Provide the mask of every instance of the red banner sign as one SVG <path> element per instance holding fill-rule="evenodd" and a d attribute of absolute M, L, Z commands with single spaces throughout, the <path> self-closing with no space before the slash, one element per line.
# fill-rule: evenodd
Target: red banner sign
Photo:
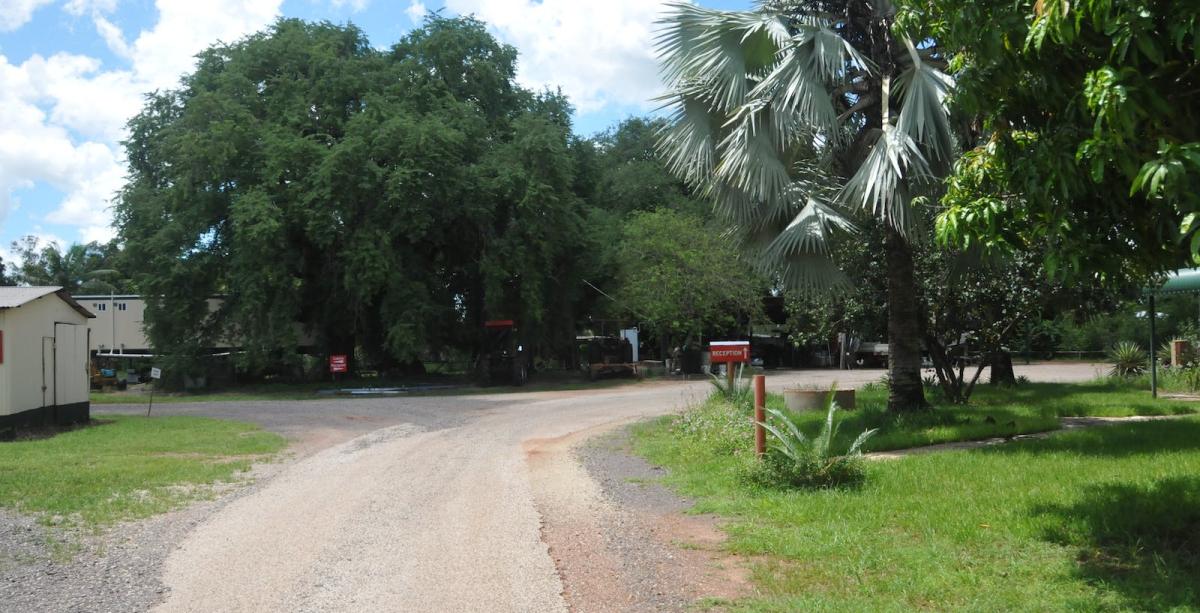
<path fill-rule="evenodd" d="M 329 360 L 330 373 L 345 373 L 348 369 L 348 361 L 346 355 L 330 355 Z"/>
<path fill-rule="evenodd" d="M 722 342 L 710 342 L 710 359 L 711 363 L 746 363 L 750 362 L 750 345 L 748 341 L 726 341 Z"/>

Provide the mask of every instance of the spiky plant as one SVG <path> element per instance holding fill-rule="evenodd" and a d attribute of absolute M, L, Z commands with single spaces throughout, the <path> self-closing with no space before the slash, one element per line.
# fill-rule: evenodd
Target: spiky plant
<path fill-rule="evenodd" d="M 821 429 L 814 438 L 805 436 L 796 423 L 786 412 L 767 408 L 768 420 L 761 424 L 770 436 L 769 451 L 758 472 L 758 481 L 768 484 L 801 487 L 825 487 L 855 484 L 863 479 L 864 473 L 861 463 L 862 447 L 878 430 L 870 429 L 861 433 L 844 452 L 837 452 L 833 447 L 839 424 L 834 416 L 838 409 L 832 390 L 826 400 L 826 417 Z"/>
<path fill-rule="evenodd" d="M 888 0 L 769 0 L 746 12 L 722 12 L 682 3 L 672 5 L 658 42 L 671 119 L 661 138 L 662 153 L 674 173 L 713 199 L 716 208 L 742 235 L 764 269 L 795 289 L 825 288 L 845 281 L 829 256 L 831 241 L 854 234 L 854 211 L 886 226 L 885 252 L 881 254 L 888 271 L 888 326 L 891 379 L 890 410 L 903 410 L 925 406 L 920 373 L 920 324 L 909 241 L 918 218 L 911 205 L 949 166 L 955 151 L 945 100 L 953 81 L 941 71 L 942 59 L 926 34 L 905 35 L 894 28 L 897 10 Z"/>
<path fill-rule="evenodd" d="M 1120 341 L 1109 350 L 1109 359 L 1112 364 L 1109 372 L 1110 376 L 1121 377 L 1130 377 L 1142 374 L 1147 366 L 1148 357 L 1145 351 L 1136 343 L 1129 341 Z"/>

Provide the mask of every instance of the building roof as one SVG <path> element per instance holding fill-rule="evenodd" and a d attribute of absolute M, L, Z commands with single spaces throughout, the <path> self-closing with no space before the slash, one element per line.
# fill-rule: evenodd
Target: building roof
<path fill-rule="evenodd" d="M 1160 286 L 1156 288 L 1146 288 L 1145 293 L 1159 295 L 1164 295 L 1190 293 L 1200 293 L 1200 269 L 1182 269 L 1171 272 Z"/>
<path fill-rule="evenodd" d="M 61 286 L 36 286 L 34 287 L 0 287 L 0 309 L 16 308 L 50 294 L 55 294 L 75 310 L 85 317 L 90 318 L 96 318 L 93 314 L 73 299 Z"/>

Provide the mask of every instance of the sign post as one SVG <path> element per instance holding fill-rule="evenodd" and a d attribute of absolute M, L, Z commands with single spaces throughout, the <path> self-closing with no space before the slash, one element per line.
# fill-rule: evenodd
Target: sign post
<path fill-rule="evenodd" d="M 348 360 L 346 354 L 332 354 L 329 358 L 329 368 L 332 377 L 336 382 L 336 375 L 339 373 L 344 373 L 348 371 Z"/>
<path fill-rule="evenodd" d="M 151 393 L 147 413 L 147 417 L 150 417 L 153 405 L 153 399 L 156 387 L 156 381 L 161 379 L 162 372 L 160 368 L 152 366 L 150 374 L 152 380 L 151 383 Z"/>
<path fill-rule="evenodd" d="M 744 364 L 750 362 L 750 341 L 712 341 L 710 345 L 710 362 L 714 364 L 722 363 L 726 364 L 728 388 L 731 392 L 734 388 L 734 364 Z"/>

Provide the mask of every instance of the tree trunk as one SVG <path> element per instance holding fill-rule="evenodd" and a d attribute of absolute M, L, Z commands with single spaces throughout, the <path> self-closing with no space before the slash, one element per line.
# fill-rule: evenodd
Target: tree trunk
<path fill-rule="evenodd" d="M 913 255 L 905 237 L 891 227 L 886 229 L 885 243 L 888 280 L 888 334 L 889 348 L 888 359 L 890 386 L 887 410 L 894 412 L 925 409 L 927 405 L 924 397 L 921 373 L 921 348 L 922 328 L 915 286 Z"/>
<path fill-rule="evenodd" d="M 995 385 L 1016 385 L 1016 380 L 1013 365 L 1011 353 L 1001 350 L 997 350 L 992 353 L 989 359 L 991 369 L 990 380 L 990 384 Z"/>

